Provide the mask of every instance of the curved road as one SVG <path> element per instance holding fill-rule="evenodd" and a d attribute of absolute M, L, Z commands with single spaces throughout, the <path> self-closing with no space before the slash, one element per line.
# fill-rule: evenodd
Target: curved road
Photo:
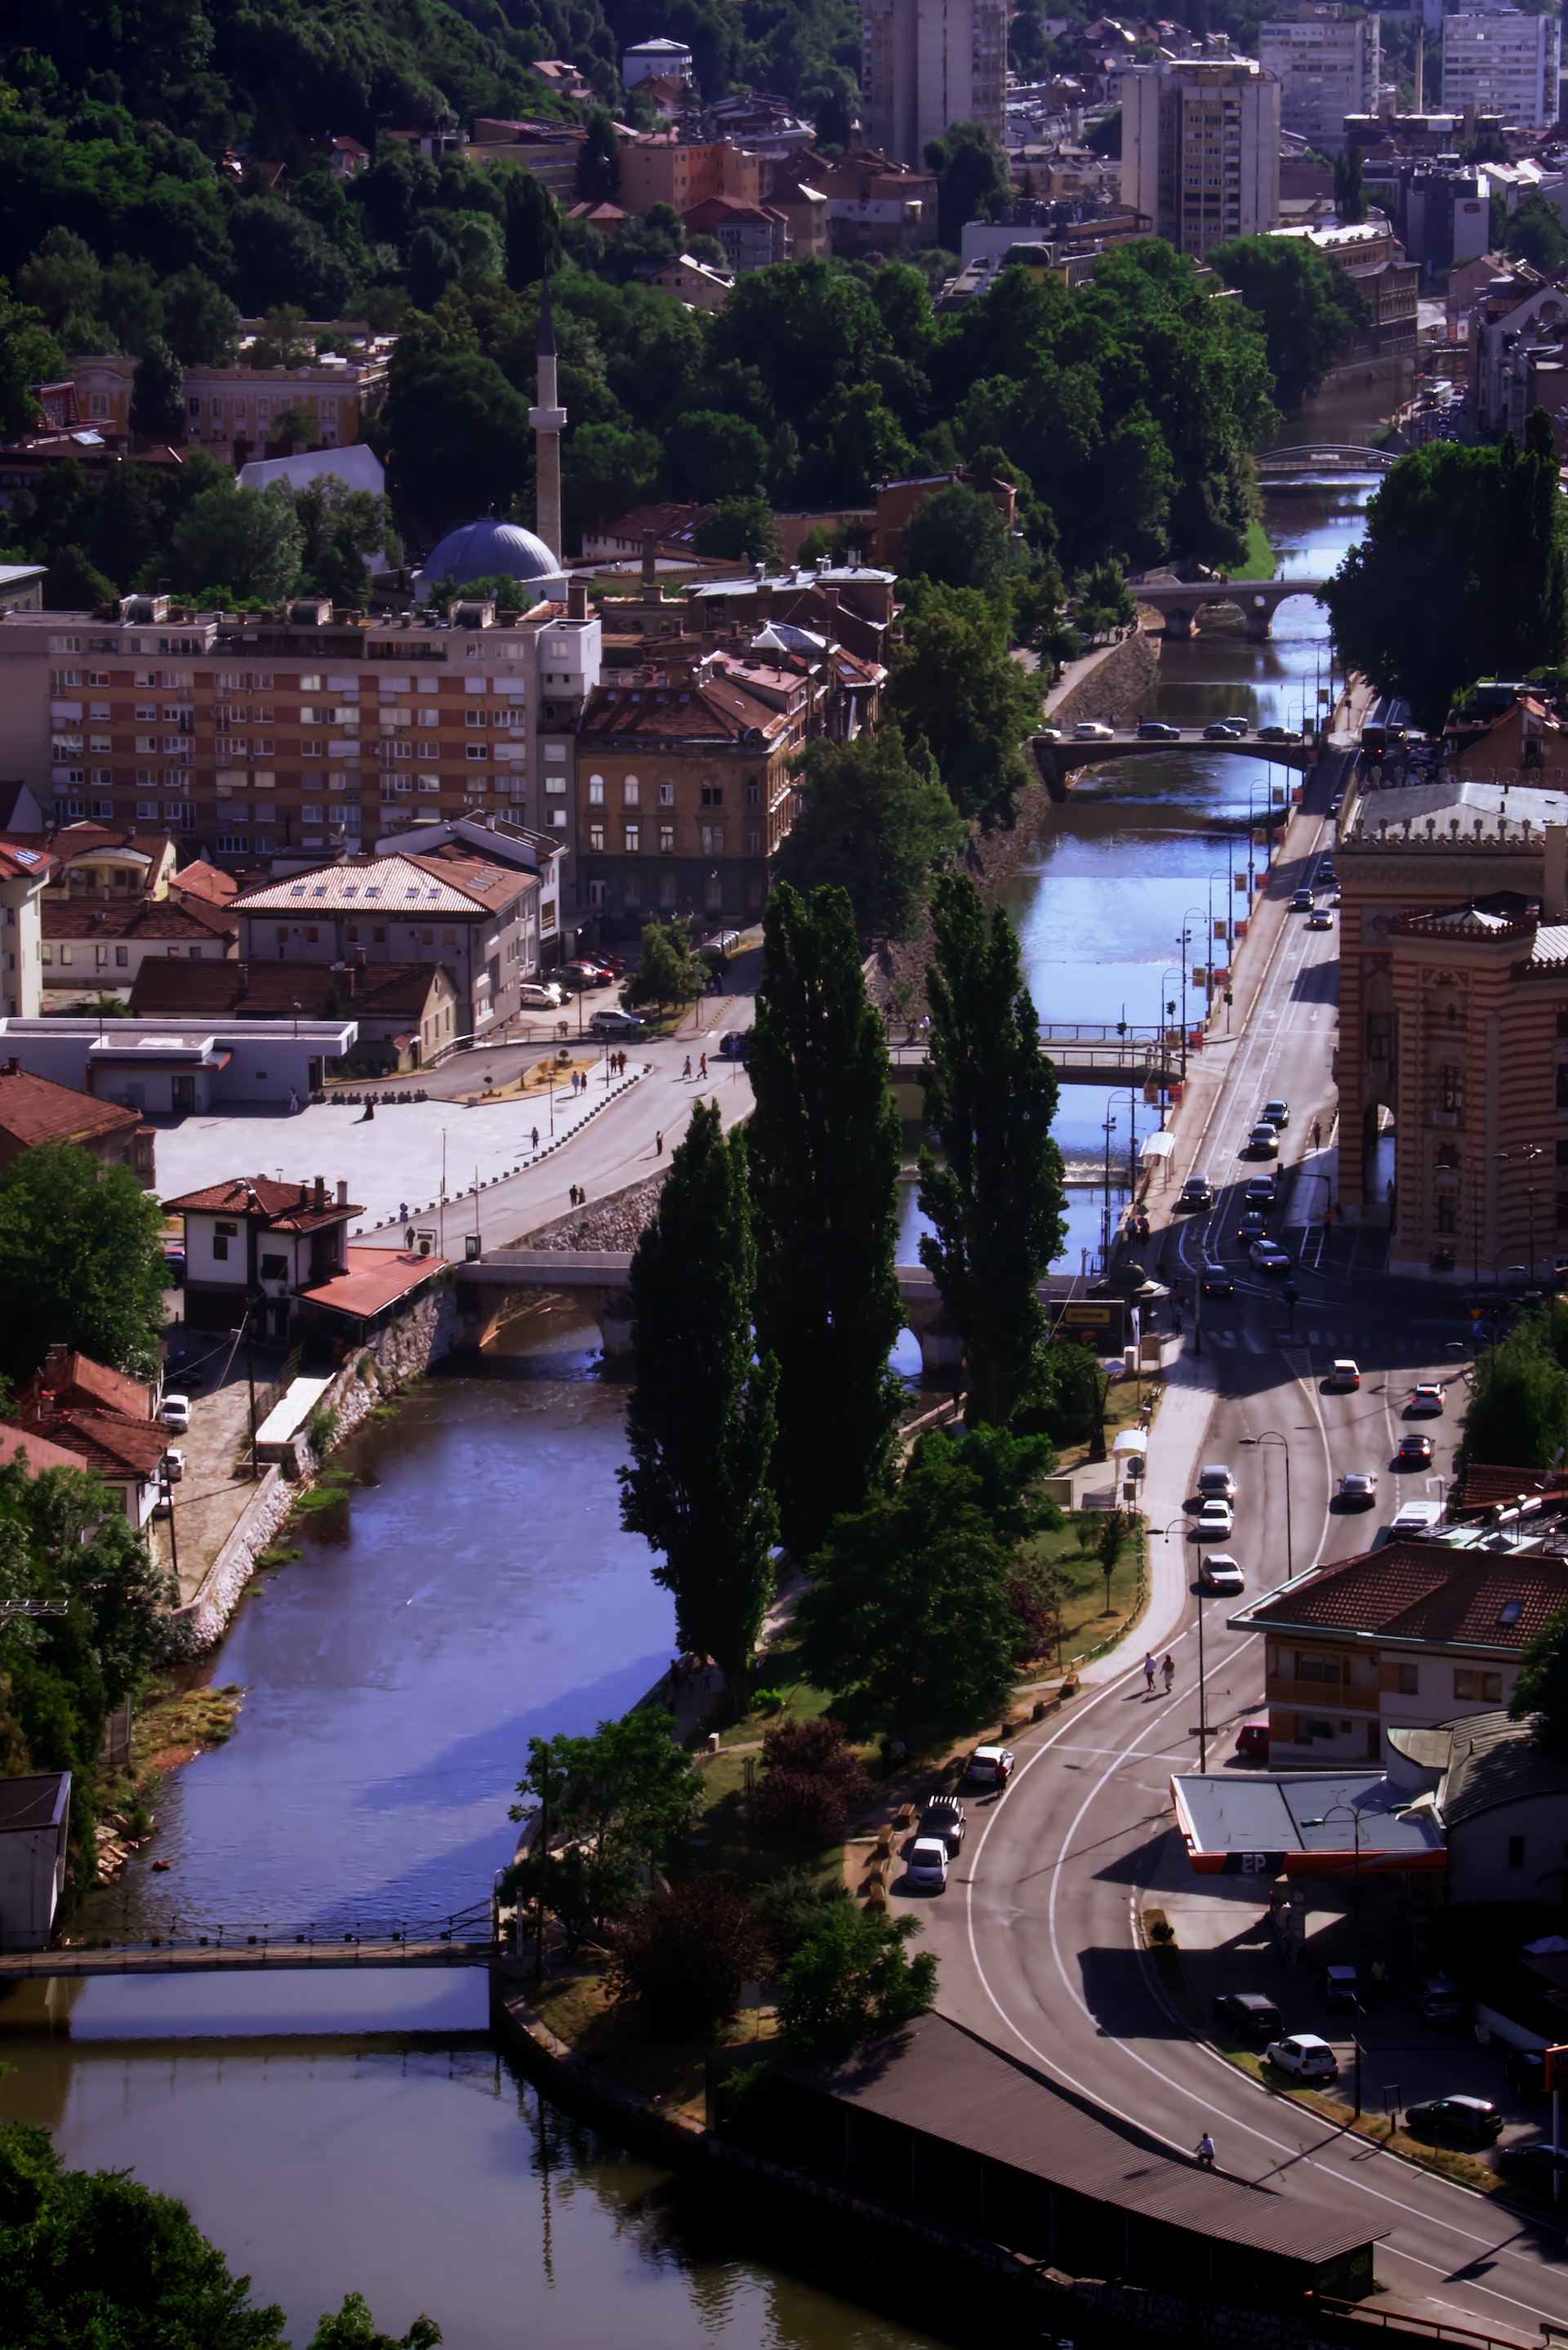
<path fill-rule="evenodd" d="M 1110 1659 L 1069 1712 L 1019 1741 L 1020 1767 L 1004 1797 L 971 1806 L 971 1828 L 941 1901 L 912 1900 L 941 1960 L 941 2009 L 1185 2154 L 1211 2127 L 1222 2168 L 1365 2223 L 1376 2235 L 1378 2280 L 1397 2305 L 1506 2336 L 1538 2337 L 1542 2319 L 1568 2320 L 1568 2278 L 1562 2228 L 1525 2219 L 1377 2151 L 1254 2085 L 1203 2043 L 1166 2002 L 1134 1929 L 1138 1898 L 1156 1878 L 1193 1893 L 1231 1880 L 1193 1879 L 1175 1838 L 1168 1778 L 1196 1767 L 1197 1600 L 1192 1552 L 1179 1525 L 1155 1545 L 1152 1609 L 1134 1645 L 1172 1649 L 1179 1669 L 1176 1696 L 1147 1700 L 1137 1659 Z M 1200 1457 L 1229 1461 L 1240 1484 L 1234 1550 L 1254 1594 L 1285 1578 L 1285 1474 L 1282 1447 L 1241 1443 L 1272 1430 L 1289 1440 L 1293 1570 L 1366 1548 L 1381 1516 L 1341 1516 L 1330 1502 L 1345 1469 L 1386 1470 L 1407 1386 L 1417 1378 L 1453 1378 L 1459 1309 L 1381 1275 L 1382 1233 L 1293 1221 L 1324 1204 L 1322 1186 L 1284 1179 L 1285 1243 L 1300 1259 L 1293 1324 L 1277 1288 L 1251 1274 L 1235 1236 L 1241 1187 L 1251 1167 L 1236 1155 L 1263 1098 L 1283 1094 L 1293 1109 L 1282 1159 L 1310 1158 L 1313 1117 L 1329 1132 L 1336 938 L 1274 916 L 1251 1016 L 1208 1103 L 1194 1100 L 1171 1184 L 1196 1168 L 1226 1185 L 1213 1214 L 1171 1230 L 1167 1274 L 1193 1263 L 1201 1242 L 1237 1267 L 1236 1296 L 1205 1301 L 1204 1364 L 1216 1398 Z M 1208 1601 L 1204 1625 L 1209 1722 L 1225 1725 L 1210 1758 L 1218 1768 L 1233 1748 L 1233 1725 L 1260 1703 L 1264 1678 L 1259 1639 L 1226 1629 L 1224 1604 Z M 1272 886 L 1285 899 L 1328 834 L 1320 821 L 1298 827 Z M 1353 1395 L 1323 1394 L 1318 1384 L 1334 1354 L 1356 1356 L 1364 1385 Z M 1236 1904 L 1237 1942 L 1263 1944 L 1262 1899 Z M 1272 1989 L 1280 1980 L 1271 1960 L 1258 1975 L 1237 1955 L 1221 1981 Z M 1458 1430 L 1449 1416 L 1430 1425 L 1444 1470 Z M 1339 762 L 1314 777 L 1310 803 L 1326 806 Z M 1368 2104 L 1378 2110 L 1389 2064 L 1368 2064 Z"/>

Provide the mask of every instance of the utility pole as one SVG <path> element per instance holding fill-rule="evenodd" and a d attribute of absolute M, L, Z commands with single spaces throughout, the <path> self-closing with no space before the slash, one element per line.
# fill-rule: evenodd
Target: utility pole
<path fill-rule="evenodd" d="M 246 1333 L 247 1378 L 249 1399 L 250 1454 L 250 1481 L 254 1482 L 259 1475 L 259 1464 L 257 1457 L 257 1420 L 253 1346 L 249 1335 L 249 1317 L 247 1314 L 245 1326 Z"/>
<path fill-rule="evenodd" d="M 540 1835 L 538 1842 L 538 1877 L 536 1890 L 536 1917 L 535 1979 L 536 1982 L 544 1981 L 544 1946 L 545 1914 L 545 1888 L 548 1866 L 550 1763 L 546 1745 L 541 1791 Z"/>

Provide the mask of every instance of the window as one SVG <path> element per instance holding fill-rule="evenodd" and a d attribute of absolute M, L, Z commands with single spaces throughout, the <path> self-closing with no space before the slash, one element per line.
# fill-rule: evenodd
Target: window
<path fill-rule="evenodd" d="M 1558 1108 L 1568 1108 L 1568 1062 L 1558 1066 L 1555 1074 L 1555 1102 Z"/>
<path fill-rule="evenodd" d="M 126 944 L 120 943 L 115 947 L 115 963 L 118 968 L 127 968 L 129 964 L 129 951 Z"/>
<path fill-rule="evenodd" d="M 675 800 L 675 787 L 672 780 L 662 780 L 658 786 L 659 803 L 660 807 L 673 806 Z"/>
<path fill-rule="evenodd" d="M 469 762 L 483 762 L 487 760 L 488 744 L 470 743 L 465 747 L 465 755 Z"/>
<path fill-rule="evenodd" d="M 260 1277 L 265 1280 L 286 1280 L 288 1274 L 288 1260 L 285 1254 L 268 1253 L 261 1257 L 259 1266 Z"/>
<path fill-rule="evenodd" d="M 1438 1194 L 1436 1203 L 1437 1212 L 1437 1230 L 1441 1234 L 1449 1235 L 1457 1234 L 1459 1228 L 1459 1201 L 1451 1191 Z"/>
<path fill-rule="evenodd" d="M 715 856 L 723 854 L 723 829 L 722 826 L 703 825 L 701 828 L 701 853 L 706 856 Z"/>
<path fill-rule="evenodd" d="M 703 785 L 701 788 L 701 805 L 705 807 L 722 807 L 723 804 L 723 786 L 720 785 Z"/>
<path fill-rule="evenodd" d="M 602 909 L 607 901 L 607 883 L 601 879 L 590 879 L 587 885 L 588 903 L 591 909 Z"/>
<path fill-rule="evenodd" d="M 1370 1060 L 1378 1064 L 1389 1060 L 1390 1015 L 1386 1014 L 1370 1014 L 1367 1020 L 1367 1054 Z"/>
<path fill-rule="evenodd" d="M 591 850 L 603 851 L 605 847 L 606 835 L 605 827 L 602 822 L 589 824 L 589 846 Z"/>
<path fill-rule="evenodd" d="M 634 807 L 639 806 L 639 780 L 634 775 L 628 775 L 625 779 L 623 788 L 623 805 L 628 807 Z"/>
<path fill-rule="evenodd" d="M 482 729 L 487 725 L 487 712 L 483 709 L 470 709 L 465 711 L 465 724 L 472 729 Z"/>
<path fill-rule="evenodd" d="M 642 901 L 642 886 L 639 879 L 633 877 L 626 879 L 623 886 L 623 902 L 628 910 L 636 910 L 640 908 Z"/>
<path fill-rule="evenodd" d="M 659 901 L 661 908 L 673 909 L 677 902 L 677 877 L 671 872 L 660 873 L 659 883 Z"/>
<path fill-rule="evenodd" d="M 1440 1066 L 1438 1073 L 1439 1107 L 1445 1111 L 1459 1112 L 1463 1108 L 1463 1070 L 1459 1064 L 1446 1063 Z"/>
<path fill-rule="evenodd" d="M 214 1259 L 221 1262 L 228 1261 L 231 1241 L 226 1233 L 215 1232 L 212 1245 L 212 1253 Z"/>
<path fill-rule="evenodd" d="M 675 844 L 675 829 L 673 825 L 661 824 L 659 828 L 659 849 L 661 854 L 673 854 Z"/>
<path fill-rule="evenodd" d="M 1419 1669 L 1416 1663 L 1400 1662 L 1393 1669 L 1397 1677 L 1397 1685 L 1398 1693 L 1404 1695 L 1418 1695 Z"/>
<path fill-rule="evenodd" d="M 1304 1682 L 1337 1683 L 1341 1677 L 1341 1667 L 1339 1659 L 1318 1657 L 1297 1651 L 1295 1655 L 1295 1679 Z"/>
<path fill-rule="evenodd" d="M 722 881 L 718 873 L 707 876 L 704 884 L 704 907 L 711 911 L 722 908 L 723 900 Z"/>
<path fill-rule="evenodd" d="M 627 823 L 624 827 L 625 838 L 625 849 L 628 854 L 636 854 L 639 852 L 640 845 L 640 825 L 633 823 Z"/>
<path fill-rule="evenodd" d="M 1507 1865 L 1510 1870 L 1522 1870 L 1525 1864 L 1525 1837 L 1521 1835 L 1511 1835 L 1508 1837 L 1507 1855 Z"/>
<path fill-rule="evenodd" d="M 590 806 L 603 806 L 605 802 L 605 785 L 602 775 L 595 775 L 589 776 L 588 788 L 588 800 Z"/>
<path fill-rule="evenodd" d="M 747 804 L 753 806 L 759 806 L 761 795 L 759 782 L 754 778 L 747 780 L 746 790 Z"/>
<path fill-rule="evenodd" d="M 748 854 L 756 855 L 761 852 L 762 837 L 760 830 L 756 828 L 750 828 L 746 834 Z"/>
<path fill-rule="evenodd" d="M 1455 1668 L 1453 1680 L 1455 1699 L 1501 1702 L 1501 1673 Z"/>
<path fill-rule="evenodd" d="M 440 725 L 440 708 L 421 707 L 418 709 L 417 716 L 418 723 L 422 726 L 434 727 Z"/>

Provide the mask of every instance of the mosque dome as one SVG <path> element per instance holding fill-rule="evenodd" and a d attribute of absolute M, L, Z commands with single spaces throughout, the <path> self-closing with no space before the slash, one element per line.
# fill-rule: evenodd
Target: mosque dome
<path fill-rule="evenodd" d="M 428 581 L 451 580 L 460 585 L 474 579 L 505 576 L 521 582 L 553 580 L 561 577 L 561 564 L 539 537 L 518 525 L 491 517 L 459 525 L 442 536 L 425 562 L 422 575 Z"/>

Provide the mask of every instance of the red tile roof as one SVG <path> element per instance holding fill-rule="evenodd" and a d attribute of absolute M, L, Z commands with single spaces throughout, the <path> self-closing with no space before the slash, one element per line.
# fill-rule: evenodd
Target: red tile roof
<path fill-rule="evenodd" d="M 314 1190 L 311 1184 L 281 1182 L 260 1175 L 254 1178 L 237 1177 L 162 1202 L 166 1213 L 208 1212 L 257 1221 L 280 1231 L 305 1232 L 364 1212 L 363 1204 L 338 1205 L 329 1191 L 323 1209 L 313 1206 Z"/>
<path fill-rule="evenodd" d="M 239 885 L 234 874 L 219 868 L 199 858 L 171 876 L 171 889 L 183 896 L 200 898 L 220 904 L 225 903 L 236 894 Z"/>
<path fill-rule="evenodd" d="M 1360 1633 L 1384 1638 L 1520 1652 L 1555 1610 L 1568 1601 L 1568 1556 L 1451 1549 L 1428 1542 L 1390 1541 L 1382 1548 L 1316 1571 L 1246 1612 L 1249 1622 L 1264 1631 L 1293 1629 Z M 1509 1602 L 1520 1603 L 1520 1616 L 1509 1624 L 1499 1620 Z"/>
<path fill-rule="evenodd" d="M 50 1142 L 84 1143 L 133 1131 L 140 1123 L 140 1113 L 113 1103 L 97 1100 L 86 1094 L 23 1071 L 14 1059 L 0 1064 L 0 1133 L 20 1149 Z"/>
<path fill-rule="evenodd" d="M 79 1352 L 60 1346 L 49 1348 L 43 1367 L 16 1391 L 16 1412 L 19 1419 L 29 1420 L 45 1408 L 45 1399 L 55 1409 L 75 1406 L 112 1411 L 146 1421 L 150 1419 L 151 1390 L 145 1383 L 96 1362 Z"/>
<path fill-rule="evenodd" d="M 787 728 L 788 718 L 725 679 L 704 685 L 629 689 L 611 686 L 597 690 L 581 723 L 580 732 L 584 736 L 615 737 L 632 740 L 697 741 L 730 747 L 743 747 L 749 735 L 761 734 L 764 747 Z"/>
<path fill-rule="evenodd" d="M 358 1319 L 367 1319 L 414 1291 L 445 1267 L 445 1259 L 375 1248 L 349 1248 L 346 1249 L 347 1271 L 301 1294 L 308 1303 Z"/>
<path fill-rule="evenodd" d="M 78 1457 L 78 1465 L 85 1463 L 108 1476 L 124 1477 L 128 1472 L 141 1478 L 153 1478 L 171 1441 L 168 1431 L 157 1423 L 112 1411 L 71 1409 L 48 1414 L 22 1431 L 29 1441 L 35 1433 Z"/>
<path fill-rule="evenodd" d="M 40 879 L 54 868 L 57 860 L 47 851 L 31 844 L 25 837 L 15 839 L 0 839 L 0 877 L 7 879 Z"/>
<path fill-rule="evenodd" d="M 356 1015 L 420 1021 L 444 966 L 439 963 L 369 963 L 362 968 L 223 959 L 204 961 L 151 957 L 142 962 L 130 991 L 132 1016 L 286 1018 L 297 1007 L 303 1018 Z"/>
<path fill-rule="evenodd" d="M 98 905 L 90 899 L 71 899 L 46 893 L 41 907 L 42 936 L 47 940 L 92 940 L 210 941 L 216 936 L 238 934 L 238 915 L 228 909 L 199 900 L 188 905 L 172 898 L 152 900 L 138 899 Z"/>
<path fill-rule="evenodd" d="M 1465 1468 L 1459 1495 L 1450 1495 L 1450 1507 L 1465 1513 L 1543 1494 L 1568 1492 L 1568 1473 L 1477 1463 Z"/>
<path fill-rule="evenodd" d="M 24 1430 L 7 1423 L 0 1423 L 0 1462 L 9 1464 L 20 1451 L 29 1473 L 36 1476 L 49 1471 L 62 1468 L 79 1471 L 87 1465 L 81 1454 L 47 1438 L 31 1429 Z"/>

